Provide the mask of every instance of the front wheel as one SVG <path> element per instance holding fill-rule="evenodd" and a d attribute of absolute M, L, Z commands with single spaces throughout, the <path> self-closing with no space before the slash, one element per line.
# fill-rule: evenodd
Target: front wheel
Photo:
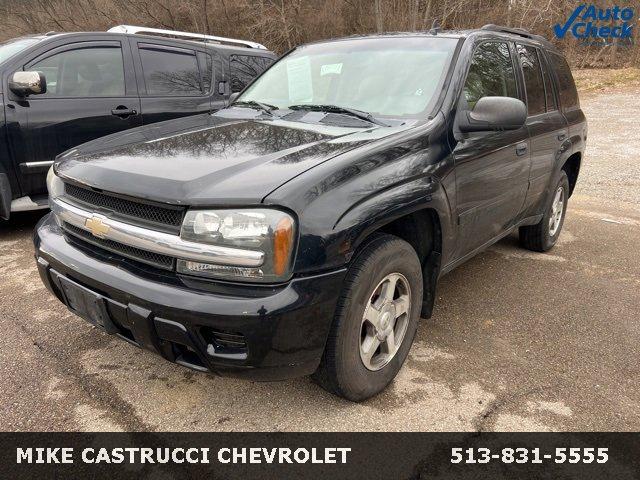
<path fill-rule="evenodd" d="M 547 251 L 555 245 L 560 235 L 564 221 L 569 194 L 569 184 L 567 175 L 562 169 L 559 178 L 557 182 L 552 196 L 546 207 L 544 215 L 541 221 L 535 225 L 520 227 L 519 232 L 519 236 L 522 246 L 530 250 L 541 252 Z"/>
<path fill-rule="evenodd" d="M 353 401 L 362 401 L 382 391 L 396 376 L 407 356 L 416 332 L 423 297 L 423 280 L 420 262 L 414 249 L 406 242 L 392 235 L 377 235 L 356 257 L 346 277 L 344 291 L 340 298 L 332 327 L 319 369 L 314 375 L 315 380 L 326 390 Z"/>

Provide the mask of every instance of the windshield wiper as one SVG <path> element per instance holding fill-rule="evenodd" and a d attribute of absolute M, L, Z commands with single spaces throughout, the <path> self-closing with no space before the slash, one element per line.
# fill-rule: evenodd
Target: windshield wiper
<path fill-rule="evenodd" d="M 347 107 L 343 107 L 335 105 L 300 104 L 302 105 L 294 105 L 287 107 L 292 110 L 300 110 L 319 111 L 349 115 L 369 122 L 381 126 L 387 127 L 391 126 L 375 118 L 371 113 Z"/>
<path fill-rule="evenodd" d="M 252 101 L 238 101 L 233 103 L 232 106 L 244 106 L 256 108 L 266 113 L 270 116 L 273 116 L 273 110 L 278 110 L 278 107 L 268 104 L 261 102 L 250 100 Z"/>

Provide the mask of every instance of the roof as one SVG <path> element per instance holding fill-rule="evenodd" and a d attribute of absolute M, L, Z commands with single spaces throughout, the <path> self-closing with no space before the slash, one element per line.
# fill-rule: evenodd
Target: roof
<path fill-rule="evenodd" d="M 399 38 L 410 37 L 449 38 L 465 38 L 480 34 L 493 35 L 506 38 L 513 41 L 518 40 L 528 40 L 541 45 L 550 50 L 557 50 L 557 48 L 548 40 L 542 36 L 531 33 L 524 29 L 500 26 L 492 24 L 488 24 L 480 28 L 463 30 L 433 30 L 397 32 L 389 32 L 366 34 L 359 34 L 345 37 L 307 43 L 309 45 L 314 44 L 353 39 Z"/>

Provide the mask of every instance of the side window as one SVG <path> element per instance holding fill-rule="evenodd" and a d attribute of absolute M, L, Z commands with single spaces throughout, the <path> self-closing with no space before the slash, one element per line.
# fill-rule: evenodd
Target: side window
<path fill-rule="evenodd" d="M 102 97 L 125 96 L 125 78 L 122 53 L 120 47 L 95 47 L 70 50 L 55 54 L 29 66 L 28 69 L 40 71 L 44 73 L 47 83 L 47 92 L 42 96 L 49 97 Z"/>
<path fill-rule="evenodd" d="M 550 61 L 551 67 L 555 70 L 558 81 L 560 100 L 563 108 L 567 109 L 579 106 L 579 101 L 575 83 L 568 64 L 564 58 L 554 53 L 549 53 L 548 56 Z"/>
<path fill-rule="evenodd" d="M 202 95 L 200 73 L 195 51 L 183 49 L 171 49 L 153 45 L 139 44 L 139 49 L 147 95 L 179 96 L 192 95 Z"/>
<path fill-rule="evenodd" d="M 203 90 L 205 94 L 209 94 L 212 88 L 213 74 L 213 60 L 211 54 L 199 53 L 199 57 L 200 67 L 202 75 Z"/>
<path fill-rule="evenodd" d="M 546 111 L 549 112 L 557 110 L 557 106 L 555 98 L 553 91 L 553 86 L 549 74 L 549 69 L 547 64 L 544 60 L 542 56 L 540 51 L 538 51 L 539 57 L 543 66 L 543 74 L 544 84 L 546 96 Z"/>
<path fill-rule="evenodd" d="M 534 115 L 544 113 L 546 109 L 544 83 L 536 48 L 518 44 L 516 47 L 523 71 L 527 96 L 528 115 Z"/>
<path fill-rule="evenodd" d="M 518 98 L 514 68 L 507 42 L 483 42 L 475 49 L 465 84 L 464 94 L 470 108 L 474 107 L 478 100 L 486 96 L 504 96 Z"/>
<path fill-rule="evenodd" d="M 230 71 L 231 93 L 241 92 L 254 78 L 265 70 L 272 64 L 274 60 L 267 57 L 244 55 L 230 55 Z"/>

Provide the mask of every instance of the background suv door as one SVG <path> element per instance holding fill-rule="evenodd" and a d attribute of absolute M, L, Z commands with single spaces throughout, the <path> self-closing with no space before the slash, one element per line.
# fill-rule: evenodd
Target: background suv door
<path fill-rule="evenodd" d="M 109 134 L 141 125 L 140 108 L 129 49 L 123 48 L 120 40 L 78 42 L 59 46 L 28 60 L 23 66 L 23 70 L 36 70 L 44 73 L 47 81 L 47 93 L 23 98 L 13 97 L 7 110 L 9 133 L 14 159 L 24 195 L 46 194 L 45 174 L 57 154 L 83 143 Z"/>
<path fill-rule="evenodd" d="M 180 47 L 161 40 L 131 38 L 136 57 L 136 68 L 141 99 L 143 123 L 147 124 L 207 112 L 224 106 L 224 97 L 218 94 L 215 82 L 215 66 L 221 63 L 214 50 L 197 47 Z"/>
<path fill-rule="evenodd" d="M 530 164 L 527 129 L 523 125 L 521 129 L 499 132 L 481 132 L 458 135 L 458 141 L 453 152 L 455 160 L 457 193 L 456 197 L 459 228 L 457 258 L 461 258 L 495 238 L 512 226 L 523 205 L 527 190 Z M 479 99 L 485 96 L 505 96 L 523 99 L 518 87 L 513 46 L 510 42 L 495 39 L 484 41 L 476 45 L 458 109 L 471 109 Z"/>

